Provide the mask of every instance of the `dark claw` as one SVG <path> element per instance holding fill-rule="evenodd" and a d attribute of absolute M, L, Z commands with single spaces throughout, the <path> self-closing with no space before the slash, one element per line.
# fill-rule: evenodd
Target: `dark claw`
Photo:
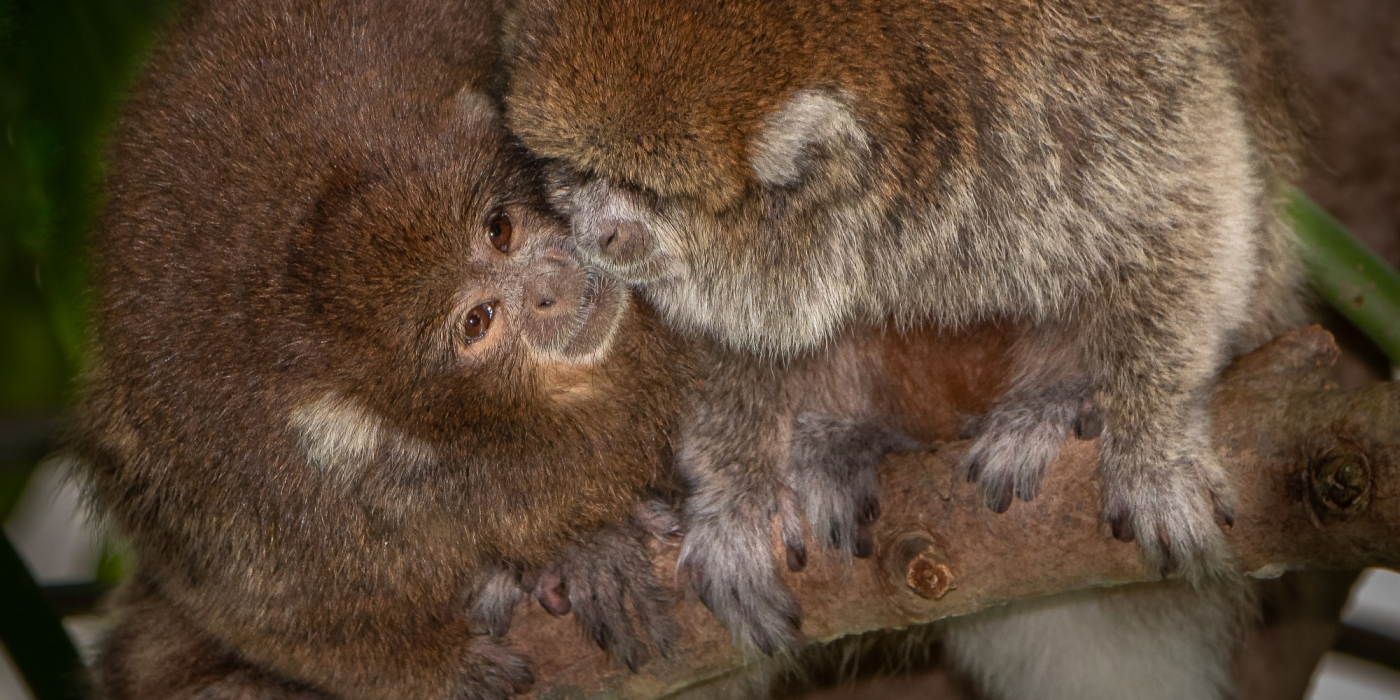
<path fill-rule="evenodd" d="M 532 673 L 527 669 L 522 669 L 521 676 L 511 682 L 512 691 L 517 694 L 522 694 L 528 691 L 533 687 L 535 680 Z"/>
<path fill-rule="evenodd" d="M 650 659 L 649 654 L 645 648 L 639 646 L 636 650 L 634 654 L 626 654 L 622 660 L 631 673 L 636 673 L 639 667 L 647 664 Z"/>
<path fill-rule="evenodd" d="M 1165 531 L 1159 530 L 1158 534 L 1159 544 L 1163 553 L 1163 562 L 1162 567 L 1164 575 L 1176 570 L 1179 565 L 1170 547 L 1170 541 Z"/>
<path fill-rule="evenodd" d="M 968 463 L 967 469 L 966 480 L 969 482 L 976 482 L 980 477 L 983 468 L 980 460 L 973 460 Z"/>
<path fill-rule="evenodd" d="M 878 499 L 869 498 L 863 500 L 859 507 L 857 519 L 859 524 L 869 524 L 875 522 L 881 514 L 881 507 Z"/>
<path fill-rule="evenodd" d="M 786 543 L 786 555 L 787 565 L 790 571 L 797 572 L 802 571 L 806 566 L 808 559 L 808 554 L 804 543 Z"/>
<path fill-rule="evenodd" d="M 859 525 L 857 532 L 857 537 L 855 542 L 854 557 L 862 559 L 869 558 L 873 553 L 874 546 L 872 534 L 868 525 Z"/>
<path fill-rule="evenodd" d="M 802 623 L 802 613 L 800 609 L 798 609 L 790 612 L 787 616 L 787 620 L 793 630 L 800 631 Z"/>
<path fill-rule="evenodd" d="M 1104 426 L 1102 416 L 1095 405 L 1090 401 L 1085 401 L 1074 421 L 1074 432 L 1079 440 L 1092 440 L 1098 438 L 1101 434 Z"/>
<path fill-rule="evenodd" d="M 1011 504 L 1013 493 L 1013 486 L 1009 481 L 1000 486 L 988 491 L 986 498 L 989 508 L 996 513 L 1004 513 L 1008 511 Z"/>
<path fill-rule="evenodd" d="M 1228 508 L 1222 505 L 1219 501 L 1214 501 L 1214 511 L 1217 524 L 1223 528 L 1232 528 L 1235 523 L 1235 517 L 1233 512 Z"/>
<path fill-rule="evenodd" d="M 1114 538 L 1123 542 L 1132 542 L 1135 538 L 1135 532 L 1130 524 L 1126 515 L 1121 516 L 1116 516 L 1110 519 L 1110 523 Z"/>

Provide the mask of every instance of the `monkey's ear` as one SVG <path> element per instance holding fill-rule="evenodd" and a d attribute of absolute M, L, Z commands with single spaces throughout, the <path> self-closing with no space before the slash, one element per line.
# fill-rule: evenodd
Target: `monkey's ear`
<path fill-rule="evenodd" d="M 845 100 L 837 94 L 825 90 L 810 89 L 795 92 L 778 111 L 768 116 L 750 148 L 750 164 L 761 184 L 772 186 L 791 186 L 824 165 L 831 170 L 830 175 L 854 175 L 854 169 L 869 153 L 869 138 Z"/>

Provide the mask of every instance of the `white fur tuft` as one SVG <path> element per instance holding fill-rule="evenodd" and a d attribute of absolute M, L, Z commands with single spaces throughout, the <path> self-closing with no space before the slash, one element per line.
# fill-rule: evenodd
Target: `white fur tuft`
<path fill-rule="evenodd" d="M 299 406 L 290 413 L 289 424 L 301 436 L 301 444 L 309 461 L 325 472 L 343 474 L 357 474 L 373 456 L 385 438 L 385 429 L 380 418 L 354 400 L 343 397 L 334 392 L 328 392 L 317 399 Z"/>
<path fill-rule="evenodd" d="M 842 100 L 828 92 L 819 90 L 802 90 L 793 94 L 780 110 L 766 119 L 762 130 L 751 146 L 750 164 L 760 182 L 774 186 L 789 186 L 797 183 L 803 175 L 802 160 L 809 146 L 823 146 L 833 150 L 843 145 L 864 152 L 868 147 L 868 137 L 857 121 L 852 111 Z"/>

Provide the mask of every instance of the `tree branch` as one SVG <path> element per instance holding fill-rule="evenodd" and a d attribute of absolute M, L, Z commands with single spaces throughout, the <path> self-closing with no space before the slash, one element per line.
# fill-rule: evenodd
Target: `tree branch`
<path fill-rule="evenodd" d="M 1034 502 L 1016 503 L 1007 514 L 992 514 L 954 469 L 968 443 L 950 443 L 927 452 L 892 455 L 882 468 L 883 517 L 875 525 L 876 555 L 849 565 L 832 556 L 817 556 L 801 574 L 783 573 L 804 609 L 803 633 L 816 641 L 879 629 L 908 627 L 1022 598 L 1157 579 L 1142 561 L 1136 545 L 1116 542 L 1101 521 L 1095 444 L 1070 440 Z M 1216 449 L 1233 478 L 1239 497 L 1236 522 L 1228 534 L 1241 571 L 1266 578 L 1293 569 L 1348 569 L 1400 565 L 1400 384 L 1392 382 L 1344 392 L 1327 383 L 1327 373 L 1339 353 L 1329 333 L 1316 326 L 1294 332 L 1237 361 L 1225 372 L 1213 402 Z M 572 620 L 552 618 L 530 600 L 519 609 L 510 637 L 512 646 L 532 658 L 538 698 L 604 694 L 625 697 L 655 697 L 731 673 L 743 665 L 727 634 L 692 595 L 676 607 L 685 634 L 672 658 L 654 660 L 634 675 L 605 658 L 577 629 Z M 662 576 L 673 577 L 676 549 L 658 548 L 654 562 Z"/>

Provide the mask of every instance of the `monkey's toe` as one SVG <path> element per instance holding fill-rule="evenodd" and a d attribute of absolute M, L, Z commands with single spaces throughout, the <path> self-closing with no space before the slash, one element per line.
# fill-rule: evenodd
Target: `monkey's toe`
<path fill-rule="evenodd" d="M 482 637 L 473 640 L 461 665 L 462 670 L 451 697 L 455 700 L 467 700 L 502 699 L 526 692 L 533 686 L 535 680 L 525 659 L 490 638 Z"/>
<path fill-rule="evenodd" d="M 559 568 L 563 578 L 558 586 L 545 588 L 566 591 L 569 605 L 584 634 L 610 655 L 634 671 L 648 662 L 652 655 L 648 643 L 663 655 L 668 654 L 679 636 L 679 626 L 671 616 L 672 598 L 670 591 L 657 581 L 646 547 L 649 532 L 643 523 L 620 523 L 587 535 L 562 558 Z M 541 577 L 541 587 L 546 583 L 547 570 Z"/>
<path fill-rule="evenodd" d="M 558 568 L 552 567 L 541 573 L 534 590 L 534 596 L 541 606 L 556 617 L 561 617 L 569 613 L 571 609 L 571 605 L 566 587 Z"/>
<path fill-rule="evenodd" d="M 1073 423 L 1074 433 L 1079 440 L 1090 440 L 1097 439 L 1102 433 L 1104 427 L 1103 416 L 1096 403 L 1087 398 L 1081 405 Z"/>
<path fill-rule="evenodd" d="M 874 550 L 873 536 L 869 525 L 862 524 L 858 528 L 853 555 L 857 558 L 864 559 L 871 557 Z"/>
<path fill-rule="evenodd" d="M 805 569 L 808 559 L 808 555 L 805 542 L 785 542 L 785 548 L 786 562 L 790 571 L 799 572 Z"/>

